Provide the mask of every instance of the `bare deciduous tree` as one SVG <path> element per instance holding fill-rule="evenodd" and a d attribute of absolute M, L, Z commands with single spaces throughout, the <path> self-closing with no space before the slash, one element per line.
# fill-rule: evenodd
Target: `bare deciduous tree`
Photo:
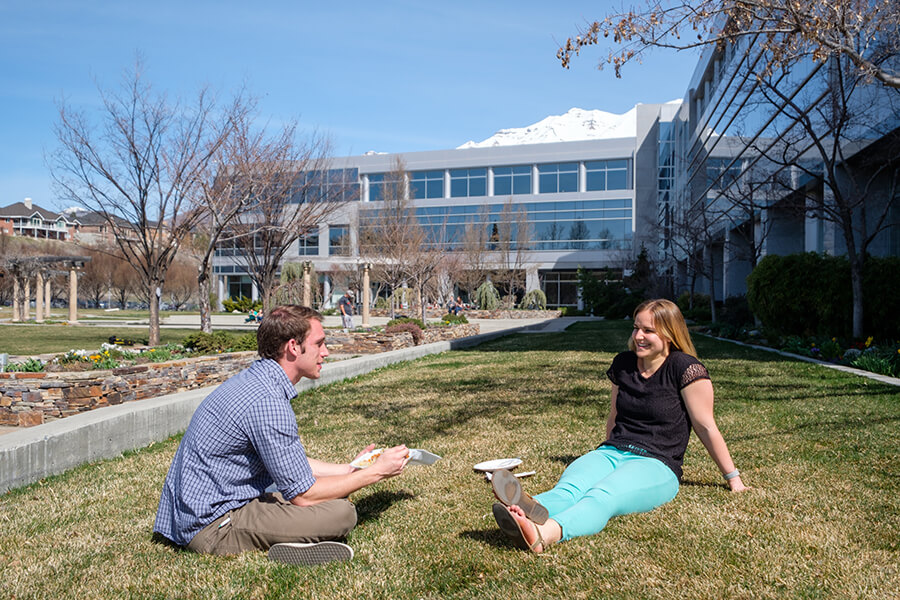
<path fill-rule="evenodd" d="M 159 293 L 179 246 L 194 228 L 199 212 L 187 210 L 209 162 L 216 154 L 225 130 L 216 116 L 216 105 L 210 93 L 203 89 L 190 106 L 171 101 L 164 95 L 155 93 L 144 78 L 140 61 L 126 78 L 118 91 L 99 90 L 103 106 L 95 121 L 66 103 L 61 103 L 56 131 L 59 147 L 52 158 L 52 175 L 62 199 L 75 202 L 105 218 L 124 256 L 140 273 L 150 308 L 149 343 L 159 344 Z"/>
<path fill-rule="evenodd" d="M 531 248 L 533 236 L 531 225 L 527 217 L 527 213 L 523 207 L 514 205 L 511 197 L 504 202 L 496 222 L 496 232 L 490 241 L 494 262 L 493 277 L 501 286 L 507 309 L 513 309 L 517 291 L 524 291 L 526 284 L 526 265 L 531 262 Z"/>
<path fill-rule="evenodd" d="M 226 234 L 220 241 L 227 241 L 246 266 L 250 277 L 258 287 L 264 310 L 270 309 L 282 259 L 298 238 L 312 231 L 345 202 L 353 199 L 354 189 L 330 171 L 330 145 L 325 138 L 311 133 L 302 143 L 297 141 L 296 124 L 291 123 L 273 135 L 264 134 L 243 140 L 246 136 L 238 136 L 238 143 L 244 148 L 227 170 L 228 178 L 233 181 L 233 198 L 246 204 L 246 208 L 238 211 L 225 229 Z"/>
<path fill-rule="evenodd" d="M 797 2 L 786 0 L 741 0 L 726 2 L 715 0 L 679 0 L 664 4 L 656 0 L 648 0 L 644 8 L 611 14 L 591 24 L 566 41 L 556 55 L 567 69 L 572 57 L 586 47 L 598 44 L 601 38 L 611 38 L 616 47 L 610 50 L 604 62 L 613 65 L 617 77 L 626 62 L 638 60 L 651 48 L 687 49 L 730 44 L 748 37 L 767 55 L 766 70 L 790 64 L 806 56 L 823 63 L 831 56 L 844 56 L 867 78 L 876 80 L 889 87 L 900 88 L 900 76 L 896 59 L 900 46 L 900 4 L 894 0 L 837 0 L 826 2 Z"/>
<path fill-rule="evenodd" d="M 381 205 L 377 208 L 366 211 L 360 218 L 360 255 L 372 264 L 373 278 L 382 281 L 390 287 L 392 301 L 390 309 L 392 318 L 396 313 L 397 291 L 408 281 L 412 263 L 425 240 L 424 233 L 417 220 L 409 195 L 406 170 L 402 161 L 398 159 L 391 172 L 385 175 Z"/>
<path fill-rule="evenodd" d="M 474 298 L 475 291 L 489 276 L 491 265 L 489 248 L 490 238 L 489 231 L 486 225 L 490 220 L 488 207 L 484 206 L 479 209 L 478 217 L 466 224 L 460 246 L 459 254 L 462 258 L 460 268 L 456 277 L 457 281 L 466 292 L 467 296 L 470 300 Z"/>

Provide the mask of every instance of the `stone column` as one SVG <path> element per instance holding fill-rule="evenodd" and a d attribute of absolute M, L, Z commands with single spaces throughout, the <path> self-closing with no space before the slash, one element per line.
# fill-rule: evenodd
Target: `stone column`
<path fill-rule="evenodd" d="M 367 263 L 363 265 L 362 296 L 362 327 L 369 327 L 371 292 L 370 287 L 370 275 L 369 271 L 370 265 Z"/>
<path fill-rule="evenodd" d="M 27 321 L 30 317 L 30 297 L 31 293 L 30 284 L 30 280 L 28 276 L 24 276 L 24 301 L 22 307 L 22 319 Z"/>
<path fill-rule="evenodd" d="M 221 311 L 225 309 L 222 302 L 224 298 L 225 299 L 226 281 L 227 276 L 220 275 L 217 279 L 217 306 L 213 307 L 214 310 Z"/>
<path fill-rule="evenodd" d="M 334 306 L 332 299 L 332 281 L 330 275 L 326 274 L 323 279 L 323 285 L 324 289 L 323 296 L 323 306 L 330 308 Z"/>
<path fill-rule="evenodd" d="M 68 322 L 72 324 L 77 323 L 77 303 L 78 299 L 77 286 L 77 274 L 76 267 L 72 265 L 69 271 L 69 309 Z"/>
<path fill-rule="evenodd" d="M 13 291 L 12 314 L 12 321 L 17 322 L 21 320 L 20 311 L 20 283 L 18 274 L 14 273 L 12 274 L 13 278 Z"/>
<path fill-rule="evenodd" d="M 51 302 L 52 295 L 51 294 L 51 279 L 53 279 L 48 272 L 48 276 L 44 283 L 44 299 L 45 297 L 44 305 L 46 308 L 46 316 L 49 317 L 50 316 Z"/>
<path fill-rule="evenodd" d="M 302 300 L 304 306 L 311 307 L 312 302 L 311 297 L 310 266 L 310 262 L 303 262 L 303 281 Z"/>
<path fill-rule="evenodd" d="M 43 301 L 44 287 L 43 273 L 39 271 L 36 276 L 35 295 L 35 320 L 39 323 L 44 321 Z"/>

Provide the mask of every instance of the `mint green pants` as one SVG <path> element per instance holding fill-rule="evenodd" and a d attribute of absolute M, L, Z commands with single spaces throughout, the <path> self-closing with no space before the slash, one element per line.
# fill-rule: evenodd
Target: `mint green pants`
<path fill-rule="evenodd" d="M 553 489 L 535 496 L 536 500 L 548 509 L 550 517 L 562 527 L 562 541 L 576 537 L 595 534 L 605 527 L 610 518 L 627 514 L 649 511 L 670 501 L 676 496 L 679 484 L 675 473 L 658 459 L 638 455 L 609 446 L 603 446 L 579 458 L 566 469 Z"/>

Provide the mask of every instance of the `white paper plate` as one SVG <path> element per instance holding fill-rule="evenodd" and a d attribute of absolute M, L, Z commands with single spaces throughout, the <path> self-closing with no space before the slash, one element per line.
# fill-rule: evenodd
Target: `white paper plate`
<path fill-rule="evenodd" d="M 364 454 L 350 463 L 351 466 L 358 469 L 362 469 L 371 466 L 380 455 L 384 452 L 384 448 L 378 448 Z"/>
<path fill-rule="evenodd" d="M 492 472 L 499 469 L 505 469 L 509 470 L 513 469 L 521 464 L 522 460 L 518 458 L 507 458 L 503 459 L 490 460 L 476 464 L 473 468 L 477 471 L 488 472 Z"/>
<path fill-rule="evenodd" d="M 408 464 L 413 464 L 430 465 L 441 459 L 441 457 L 425 450 L 419 449 L 410 449 L 409 452 L 410 460 Z"/>

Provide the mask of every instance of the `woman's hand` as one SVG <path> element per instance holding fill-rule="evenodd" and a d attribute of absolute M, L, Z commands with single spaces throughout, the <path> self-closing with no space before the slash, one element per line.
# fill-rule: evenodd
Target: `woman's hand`
<path fill-rule="evenodd" d="M 731 479 L 727 483 L 729 484 L 731 492 L 741 492 L 745 491 L 749 489 L 742 481 L 740 475 Z"/>

